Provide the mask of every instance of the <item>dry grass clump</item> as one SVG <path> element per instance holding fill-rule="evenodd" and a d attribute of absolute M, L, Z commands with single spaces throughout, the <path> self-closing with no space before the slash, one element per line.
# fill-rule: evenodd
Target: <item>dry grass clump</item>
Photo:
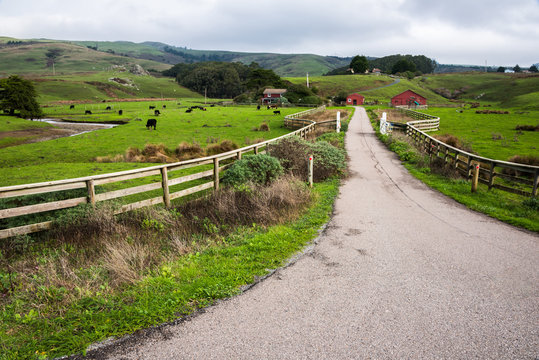
<path fill-rule="evenodd" d="M 264 123 L 261 123 L 258 129 L 258 131 L 270 131 L 269 123 L 268 125 L 266 122 L 262 122 Z"/>
<path fill-rule="evenodd" d="M 448 145 L 459 149 L 470 153 L 474 153 L 473 152 L 471 145 L 463 142 L 462 140 L 453 135 L 449 134 L 444 134 L 440 135 L 434 135 L 435 138 L 440 141 Z"/>
<path fill-rule="evenodd" d="M 142 153 L 145 159 L 145 162 L 158 163 L 164 163 L 173 162 L 176 160 L 169 156 L 170 151 L 166 148 L 164 144 L 153 144 L 149 143 L 144 146 Z"/>
<path fill-rule="evenodd" d="M 296 217 L 311 201 L 310 193 L 305 184 L 292 177 L 286 176 L 278 179 L 269 186 L 249 184 L 239 190 L 228 187 L 223 188 L 205 197 L 182 205 L 176 208 L 190 223 L 194 231 L 199 232 L 211 233 L 217 231 L 215 224 L 231 226 L 256 224 L 263 225 L 278 224 L 287 222 Z"/>
<path fill-rule="evenodd" d="M 191 143 L 183 142 L 179 144 L 175 150 L 176 157 L 180 161 L 192 159 L 202 157 L 204 156 L 204 151 L 198 143 L 195 142 Z"/>
<path fill-rule="evenodd" d="M 245 144 L 247 145 L 251 145 L 259 143 L 266 141 L 266 139 L 262 138 L 251 139 L 249 138 L 245 138 Z"/>
<path fill-rule="evenodd" d="M 207 146 L 206 151 L 206 155 L 209 156 L 218 154 L 234 150 L 239 148 L 239 146 L 234 142 L 230 140 L 224 140 L 220 142 L 220 143 Z"/>
<path fill-rule="evenodd" d="M 539 166 L 539 156 L 527 155 L 524 156 L 520 155 L 514 155 L 507 160 L 507 161 L 521 164 L 535 166 Z M 503 168 L 502 172 L 509 175 L 516 176 L 532 177 L 533 175 L 531 173 L 521 172 L 513 169 Z"/>
<path fill-rule="evenodd" d="M 539 131 L 539 124 L 535 126 L 533 125 L 517 125 L 515 128 L 515 130 L 524 131 Z"/>

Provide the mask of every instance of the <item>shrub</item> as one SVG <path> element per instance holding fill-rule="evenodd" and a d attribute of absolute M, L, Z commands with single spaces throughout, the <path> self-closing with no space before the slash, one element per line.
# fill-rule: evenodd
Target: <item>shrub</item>
<path fill-rule="evenodd" d="M 222 180 L 223 184 L 234 186 L 238 186 L 250 182 L 266 185 L 272 182 L 280 176 L 283 172 L 283 168 L 277 158 L 264 154 L 260 154 L 256 155 L 248 155 L 234 163 L 225 173 Z"/>
<path fill-rule="evenodd" d="M 283 139 L 277 143 L 271 145 L 269 151 L 270 155 L 278 158 L 285 171 L 304 180 L 307 178 L 308 172 L 308 160 L 309 146 L 307 142 L 296 136 L 292 136 Z"/>
<path fill-rule="evenodd" d="M 249 183 L 236 187 L 224 187 L 204 197 L 180 205 L 176 210 L 183 215 L 192 227 L 194 232 L 211 233 L 235 226 L 243 225 L 250 226 L 255 223 L 262 226 L 274 224 L 284 223 L 293 219 L 311 202 L 310 192 L 303 182 L 291 177 L 282 176 L 268 186 L 259 184 Z M 219 229 L 215 228 L 215 224 L 219 224 Z"/>
<path fill-rule="evenodd" d="M 344 152 L 325 141 L 322 141 L 311 144 L 310 148 L 314 157 L 313 172 L 314 170 L 313 177 L 315 181 L 322 181 L 333 176 L 342 175 L 346 168 L 346 157 Z"/>
<path fill-rule="evenodd" d="M 313 175 L 314 181 L 322 181 L 332 176 L 343 174 L 346 167 L 346 157 L 344 151 L 333 146 L 325 141 L 313 143 L 308 142 L 298 137 L 289 137 L 282 140 L 278 143 L 270 147 L 270 154 L 278 158 L 286 171 L 302 179 L 306 179 L 308 175 L 308 156 L 313 154 L 314 160 L 314 173 Z"/>

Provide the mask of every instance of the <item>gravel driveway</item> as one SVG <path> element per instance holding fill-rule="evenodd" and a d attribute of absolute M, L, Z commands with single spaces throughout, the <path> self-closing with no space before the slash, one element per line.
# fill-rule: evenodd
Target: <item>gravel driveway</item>
<path fill-rule="evenodd" d="M 363 108 L 358 108 L 347 133 L 346 144 L 350 157 L 351 176 L 343 183 L 332 220 L 314 248 L 291 266 L 281 270 L 246 293 L 207 309 L 204 313 L 178 325 L 166 326 L 145 336 L 136 337 L 95 356 L 104 359 L 469 359 L 536 359 L 539 355 L 539 236 L 513 227 L 471 211 L 427 187 L 409 175 L 394 155 L 383 147 L 376 138 Z"/>

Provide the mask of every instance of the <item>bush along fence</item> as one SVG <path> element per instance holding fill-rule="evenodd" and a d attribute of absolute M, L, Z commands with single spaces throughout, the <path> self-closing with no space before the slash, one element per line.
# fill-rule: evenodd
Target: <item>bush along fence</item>
<path fill-rule="evenodd" d="M 161 204 L 168 208 L 173 200 L 209 189 L 219 189 L 219 174 L 230 166 L 233 161 L 241 159 L 242 155 L 252 153 L 257 154 L 266 152 L 269 145 L 289 136 L 298 136 L 305 138 L 319 127 L 325 127 L 336 128 L 336 119 L 317 123 L 310 120 L 300 120 L 301 115 L 322 111 L 326 107 L 321 107 L 286 116 L 284 122 L 286 127 L 296 129 L 300 123 L 302 126 L 288 134 L 276 138 L 238 149 L 212 156 L 145 168 L 107 174 L 55 181 L 4 187 L 0 187 L 0 199 L 16 199 L 10 203 L 24 203 L 21 199 L 28 196 L 35 196 L 38 203 L 24 206 L 17 206 L 0 209 L 0 220 L 29 215 L 49 212 L 64 209 L 72 208 L 81 204 L 95 204 L 102 201 L 130 197 L 137 194 L 147 193 L 144 200 L 139 200 L 123 204 L 116 212 L 121 213 L 144 207 Z M 0 230 L 0 239 L 52 229 L 53 221 L 42 221 L 26 225 L 9 227 Z M 149 183 L 142 185 L 138 185 L 111 191 L 101 192 L 96 191 L 97 187 L 116 183 L 117 185 L 135 179 Z M 60 192 L 66 193 L 64 200 L 50 201 L 51 197 Z M 47 196 L 52 194 L 48 200 L 38 200 Z M 159 196 L 151 197 L 156 191 Z M 195 174 L 192 168 L 199 168 Z"/>
<path fill-rule="evenodd" d="M 473 171 L 478 171 L 478 182 L 487 185 L 489 190 L 494 188 L 524 196 L 536 197 L 537 193 L 539 173 L 539 166 L 533 166 L 491 159 L 472 154 L 449 145 L 428 135 L 427 131 L 438 130 L 440 119 L 434 116 L 406 109 L 400 109 L 416 120 L 406 123 L 406 133 L 415 143 L 418 148 L 426 152 L 431 157 L 441 158 L 448 166 L 452 166 L 468 179 L 472 179 Z"/>

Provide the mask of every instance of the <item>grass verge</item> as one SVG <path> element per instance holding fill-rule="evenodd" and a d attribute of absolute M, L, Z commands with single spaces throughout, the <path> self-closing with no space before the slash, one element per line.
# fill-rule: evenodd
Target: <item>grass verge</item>
<path fill-rule="evenodd" d="M 289 257 L 301 249 L 316 236 L 321 226 L 328 221 L 338 189 L 339 180 L 331 180 L 316 184 L 313 189 L 314 201 L 298 220 L 264 229 L 257 225 L 243 226 L 207 246 L 196 246 L 197 238 L 193 238 L 188 245 L 195 249 L 175 260 L 163 263 L 135 283 L 119 287 L 116 291 L 110 291 L 107 283 L 100 284 L 101 290 L 81 297 L 67 306 L 46 315 L 47 309 L 23 301 L 24 296 L 12 297 L 10 301 L 3 300 L 3 309 L 0 315 L 0 355 L 2 359 L 48 358 L 77 353 L 84 353 L 90 344 L 176 319 L 213 303 L 218 299 L 226 298 L 239 293 L 242 287 L 267 274 L 269 270 L 283 265 Z M 60 286 L 54 287 L 39 285 L 33 290 L 48 301 L 60 302 L 68 290 Z M 141 223 L 158 234 L 162 228 L 159 222 L 148 219 Z M 88 268 L 79 271 L 91 273 L 99 271 Z M 36 258 L 45 257 L 34 249 Z M 67 246 L 60 251 L 74 251 Z M 4 272 L 2 281 L 8 281 Z"/>
<path fill-rule="evenodd" d="M 477 192 L 472 195 L 470 182 L 457 176 L 448 168 L 442 165 L 437 161 L 430 161 L 427 155 L 421 153 L 410 143 L 406 137 L 397 135 L 389 136 L 380 134 L 377 116 L 371 108 L 368 112 L 372 124 L 376 131 L 378 137 L 393 151 L 397 154 L 410 173 L 430 187 L 435 189 L 461 203 L 471 209 L 485 214 L 510 224 L 521 227 L 539 233 L 539 213 L 536 200 L 494 189 L 488 190 L 487 186 L 480 184 Z"/>

